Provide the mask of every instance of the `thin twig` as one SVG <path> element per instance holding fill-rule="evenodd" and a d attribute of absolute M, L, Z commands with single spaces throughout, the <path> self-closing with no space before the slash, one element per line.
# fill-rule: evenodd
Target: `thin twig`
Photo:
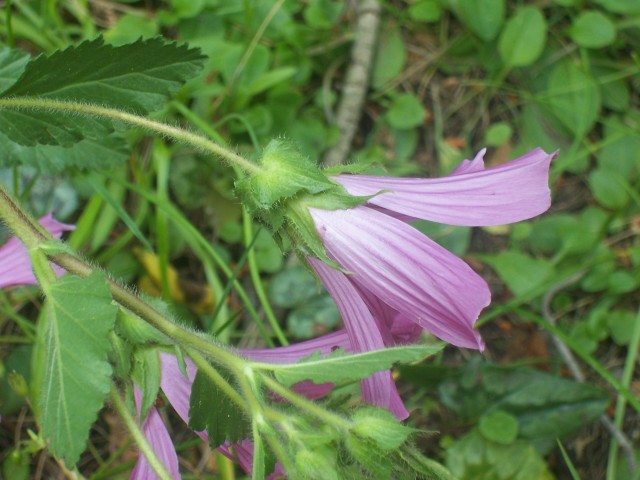
<path fill-rule="evenodd" d="M 337 143 L 326 153 L 324 161 L 325 165 L 332 166 L 344 163 L 350 151 L 351 145 L 361 116 L 364 103 L 369 84 L 370 73 L 376 48 L 378 27 L 380 20 L 380 12 L 381 8 L 377 0 L 361 0 L 358 5 L 358 16 L 355 34 L 355 39 L 351 53 L 351 59 L 336 116 L 336 125 L 340 132 L 340 137 Z"/>
<path fill-rule="evenodd" d="M 631 442 L 622 430 L 616 427 L 606 414 L 602 414 L 599 420 L 606 429 L 618 443 L 624 454 L 630 473 L 635 474 L 637 467 L 633 446 Z M 555 295 L 563 289 L 577 282 L 587 273 L 583 270 L 554 285 L 546 292 L 542 300 L 542 314 L 545 320 L 555 327 L 556 319 L 551 309 L 551 303 Z M 585 377 L 582 371 L 570 349 L 556 336 L 551 333 L 551 338 L 558 351 L 567 365 L 573 376 L 578 382 L 585 382 Z"/>

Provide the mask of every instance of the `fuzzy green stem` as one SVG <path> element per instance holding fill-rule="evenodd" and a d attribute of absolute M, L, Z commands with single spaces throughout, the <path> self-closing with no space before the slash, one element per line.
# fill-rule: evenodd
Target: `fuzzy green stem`
<path fill-rule="evenodd" d="M 111 402 L 114 408 L 122 419 L 141 452 L 158 477 L 163 480 L 172 480 L 171 474 L 167 471 L 165 467 L 156 455 L 152 447 L 144 435 L 140 427 L 125 405 L 115 387 L 113 387 L 110 393 Z"/>
<path fill-rule="evenodd" d="M 312 414 L 327 424 L 335 426 L 339 430 L 348 430 L 350 427 L 350 422 L 341 416 L 331 413 L 309 400 L 284 387 L 278 382 L 274 380 L 267 375 L 262 375 L 262 379 L 265 385 L 275 393 L 285 399 L 293 405 Z"/>
<path fill-rule="evenodd" d="M 33 97 L 0 98 L 0 108 L 54 111 L 91 117 L 104 118 L 143 128 L 144 129 L 192 146 L 206 152 L 222 158 L 229 164 L 237 167 L 249 174 L 255 174 L 260 171 L 260 167 L 246 159 L 204 137 L 180 128 L 175 127 L 143 117 L 111 108 L 102 107 L 97 105 Z"/>
<path fill-rule="evenodd" d="M 0 217 L 29 250 L 37 248 L 44 242 L 53 239 L 52 235 L 48 232 L 34 219 L 21 209 L 15 200 L 8 192 L 4 186 L 0 184 Z"/>

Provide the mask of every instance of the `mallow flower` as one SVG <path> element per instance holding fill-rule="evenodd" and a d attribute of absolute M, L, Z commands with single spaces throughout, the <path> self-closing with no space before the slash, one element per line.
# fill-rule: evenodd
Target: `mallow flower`
<path fill-rule="evenodd" d="M 35 285 L 37 281 L 31 267 L 31 263 L 27 249 L 15 235 L 9 239 L 5 244 L 0 247 L 0 288 L 3 288 L 20 285 Z M 52 213 L 50 213 L 39 219 L 39 223 L 56 238 L 59 239 L 64 231 L 73 230 L 74 226 L 61 223 L 54 219 Z M 53 265 L 55 271 L 57 275 L 61 275 L 65 271 L 58 266 Z"/>
<path fill-rule="evenodd" d="M 353 351 L 349 337 L 344 329 L 309 341 L 283 347 L 263 349 L 244 349 L 239 352 L 246 357 L 260 362 L 281 363 L 294 363 L 316 352 L 326 355 L 336 348 L 341 348 L 347 351 Z M 175 355 L 160 352 L 161 368 L 161 388 L 173 408 L 181 419 L 187 424 L 189 423 L 189 405 L 192 385 L 198 369 L 190 359 L 185 358 L 186 376 L 182 372 Z M 143 425 L 143 432 L 163 463 L 176 479 L 180 477 L 176 473 L 177 463 L 169 435 L 156 410 L 152 406 Z M 253 468 L 253 445 L 252 440 L 247 439 L 232 445 L 228 443 L 219 446 L 218 450 L 229 458 L 237 462 L 245 472 L 250 475 Z M 293 391 L 312 399 L 324 396 L 333 388 L 333 384 L 325 384 L 317 385 L 312 382 L 301 382 L 293 386 Z M 144 456 L 140 455 L 132 474 L 131 479 L 157 478 Z M 285 474 L 278 463 L 269 478 L 283 478 Z M 140 402 L 140 393 L 137 387 L 133 387 L 138 410 Z M 195 432 L 203 441 L 208 441 L 207 432 Z"/>
<path fill-rule="evenodd" d="M 553 156 L 538 148 L 521 157 L 500 166 L 484 168 L 484 149 L 472 160 L 465 160 L 448 176 L 428 179 L 338 174 L 329 177 L 304 156 L 282 141 L 274 141 L 265 149 L 261 162 L 262 173 L 238 182 L 238 191 L 254 216 L 269 226 L 283 244 L 287 242 L 312 265 L 339 305 L 352 302 L 349 298 L 335 298 L 348 282 L 355 290 L 348 297 L 357 296 L 367 305 L 370 315 L 363 315 L 360 307 L 351 313 L 343 311 L 343 319 L 357 350 L 369 350 L 394 341 L 383 318 L 400 316 L 405 321 L 413 322 L 439 338 L 457 346 L 483 350 L 484 344 L 474 325 L 481 311 L 491 301 L 487 283 L 463 261 L 411 226 L 409 222 L 418 219 L 463 226 L 485 226 L 506 224 L 531 218 L 546 211 L 550 207 L 549 168 Z M 319 260 L 334 268 L 326 269 L 313 259 Z M 343 285 L 332 289 L 332 283 Z"/>

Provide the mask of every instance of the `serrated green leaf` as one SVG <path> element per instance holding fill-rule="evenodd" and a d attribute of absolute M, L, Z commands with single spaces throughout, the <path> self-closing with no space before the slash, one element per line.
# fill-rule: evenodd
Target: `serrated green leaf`
<path fill-rule="evenodd" d="M 19 50 L 13 49 L 0 45 L 0 91 L 7 89 L 16 82 L 24 70 L 30 58 L 28 54 Z"/>
<path fill-rule="evenodd" d="M 21 77 L 0 95 L 3 98 L 36 97 L 61 101 L 95 104 L 143 114 L 159 109 L 169 97 L 188 79 L 198 73 L 205 58 L 197 50 L 166 43 L 159 39 L 145 40 L 117 47 L 107 45 L 100 38 L 53 53 L 49 56 L 42 55 L 28 63 Z M 57 112 L 37 110 L 0 110 L 0 130 L 12 140 L 23 145 L 32 146 L 37 144 L 69 146 L 83 139 L 99 140 L 114 130 L 111 120 L 72 116 L 62 116 Z"/>
<path fill-rule="evenodd" d="M 57 145 L 46 145 L 40 144 L 29 147 L 16 143 L 0 132 L 0 150 L 3 154 L 0 158 L 0 167 L 9 167 L 17 165 L 31 166 L 42 172 L 55 174 L 69 168 L 75 168 L 92 171 L 106 169 L 116 165 L 121 165 L 125 163 L 129 154 L 129 149 L 125 140 L 117 134 L 108 134 L 98 138 L 85 138 L 68 147 Z"/>
<path fill-rule="evenodd" d="M 346 354 L 340 349 L 324 357 L 313 355 L 295 364 L 277 365 L 272 365 L 268 368 L 273 371 L 278 381 L 288 386 L 304 380 L 311 380 L 316 383 L 339 382 L 357 380 L 367 377 L 378 371 L 389 369 L 397 362 L 406 363 L 421 360 L 436 353 L 442 349 L 444 345 L 428 346 L 411 346 L 395 347 L 361 353 Z"/>
<path fill-rule="evenodd" d="M 2 97 L 36 96 L 61 100 L 88 102 L 123 109 L 147 112 L 157 110 L 185 81 L 198 73 L 205 58 L 198 50 L 165 42 L 158 38 L 115 47 L 104 43 L 101 37 L 57 52 L 49 56 L 42 55 L 31 61 L 17 82 L 2 93 Z"/>
<path fill-rule="evenodd" d="M 209 442 L 212 447 L 218 447 L 227 440 L 233 443 L 249 437 L 251 433 L 251 423 L 244 412 L 231 398 L 199 369 L 192 385 L 190 400 L 189 419 L 189 427 L 196 431 L 207 431 Z M 215 369 L 228 383 L 234 376 L 227 370 L 216 364 Z"/>
<path fill-rule="evenodd" d="M 96 272 L 86 278 L 66 274 L 54 284 L 46 301 L 46 318 L 39 333 L 44 355 L 44 371 L 41 382 L 38 401 L 41 412 L 42 435 L 50 440 L 50 450 L 70 466 L 76 463 L 85 447 L 90 428 L 110 389 L 112 369 L 107 360 L 110 347 L 109 332 L 113 329 L 118 309 L 111 302 L 111 295 L 103 274 Z"/>

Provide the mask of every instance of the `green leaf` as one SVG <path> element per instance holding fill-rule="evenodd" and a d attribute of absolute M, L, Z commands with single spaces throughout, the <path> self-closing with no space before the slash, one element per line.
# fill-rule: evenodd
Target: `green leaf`
<path fill-rule="evenodd" d="M 499 39 L 498 50 L 505 64 L 510 67 L 517 67 L 530 65 L 536 61 L 543 51 L 546 42 L 547 28 L 547 24 L 541 11 L 534 7 L 519 7 L 514 16 L 508 20 Z"/>
<path fill-rule="evenodd" d="M 372 70 L 372 86 L 377 89 L 381 88 L 385 84 L 401 73 L 404 67 L 407 55 L 403 39 L 397 27 L 390 25 L 386 25 L 381 35 Z"/>
<path fill-rule="evenodd" d="M 487 439 L 498 443 L 507 445 L 514 442 L 518 434 L 518 422 L 517 418 L 507 412 L 500 410 L 494 410 L 483 415 L 480 419 L 478 426 L 480 433 Z"/>
<path fill-rule="evenodd" d="M 218 447 L 227 440 L 233 443 L 249 437 L 252 431 L 250 420 L 242 409 L 215 383 L 199 369 L 192 385 L 190 400 L 189 419 L 189 427 L 196 431 L 207 431 L 209 443 L 212 447 Z M 228 382 L 232 379 L 233 375 L 227 370 L 215 364 L 216 371 Z"/>
<path fill-rule="evenodd" d="M 409 6 L 409 15 L 415 20 L 427 23 L 433 23 L 439 21 L 443 12 L 442 7 L 437 0 L 419 0 Z"/>
<path fill-rule="evenodd" d="M 268 290 L 270 298 L 275 305 L 285 308 L 290 308 L 305 303 L 318 293 L 318 282 L 308 270 L 301 266 L 295 266 L 283 270 L 275 275 L 269 284 Z"/>
<path fill-rule="evenodd" d="M 387 114 L 387 120 L 392 127 L 399 129 L 409 129 L 420 126 L 424 121 L 425 115 L 425 111 L 421 101 L 415 96 L 411 94 L 399 94 L 394 100 Z"/>
<path fill-rule="evenodd" d="M 616 210 L 624 208 L 630 199 L 629 192 L 631 188 L 625 178 L 615 171 L 609 169 L 597 168 L 589 175 L 589 184 L 596 200 L 603 206 Z"/>
<path fill-rule="evenodd" d="M 623 14 L 636 14 L 640 13 L 640 3 L 636 0 L 594 0 L 594 3 L 598 4 L 607 10 L 614 13 Z"/>
<path fill-rule="evenodd" d="M 549 77 L 548 94 L 548 106 L 553 114 L 568 131 L 581 138 L 592 129 L 598 119 L 601 103 L 601 95 L 596 81 L 571 59 L 566 59 L 556 64 Z"/>
<path fill-rule="evenodd" d="M 28 63 L 23 73 L 14 85 L 5 90 L 0 96 L 4 98 L 31 97 L 96 104 L 143 114 L 160 108 L 173 93 L 187 80 L 199 72 L 204 58 L 198 50 L 166 43 L 159 39 L 146 40 L 118 47 L 107 45 L 99 38 L 54 53 L 50 56 L 42 55 Z M 32 146 L 38 144 L 69 146 L 85 138 L 97 140 L 114 130 L 110 120 L 73 116 L 62 116 L 57 112 L 26 110 L 0 110 L 0 130 L 12 140 L 23 145 Z"/>
<path fill-rule="evenodd" d="M 65 275 L 54 284 L 46 301 L 46 318 L 39 327 L 39 334 L 44 356 L 44 370 L 39 391 L 40 421 L 44 438 L 49 438 L 51 451 L 58 457 L 64 459 L 68 466 L 74 466 L 85 447 L 90 428 L 110 389 L 112 369 L 107 360 L 110 347 L 109 332 L 113 329 L 118 308 L 111 303 L 111 295 L 103 274 L 97 271 L 87 278 Z"/>
<path fill-rule="evenodd" d="M 99 138 L 85 138 L 68 147 L 57 145 L 46 145 L 40 144 L 29 147 L 18 144 L 8 138 L 0 131 L 0 150 L 4 153 L 0 158 L 0 167 L 23 166 L 31 166 L 42 172 L 55 174 L 70 168 L 75 168 L 92 171 L 106 169 L 116 165 L 121 165 L 125 163 L 128 157 L 130 150 L 126 142 L 122 137 L 115 133 L 107 134 Z"/>
<path fill-rule="evenodd" d="M 320 357 L 319 353 L 313 355 L 294 364 L 280 365 L 269 365 L 268 369 L 273 371 L 278 381 L 288 386 L 304 380 L 311 380 L 315 383 L 338 382 L 362 379 L 367 377 L 378 371 L 389 369 L 397 362 L 407 363 L 421 360 L 436 353 L 442 349 L 445 345 L 427 346 L 413 346 L 395 347 L 361 353 L 347 354 L 340 349 L 324 357 Z"/>
<path fill-rule="evenodd" d="M 616 35 L 616 25 L 605 15 L 596 11 L 583 11 L 574 21 L 569 31 L 572 39 L 577 45 L 587 48 L 602 48 L 610 45 L 615 41 Z"/>
<path fill-rule="evenodd" d="M 460 20 L 465 26 L 479 37 L 486 42 L 493 40 L 497 35 L 503 25 L 505 16 L 505 0 L 453 0 L 452 6 Z"/>
<path fill-rule="evenodd" d="M 553 273 L 553 266 L 546 260 L 539 258 L 533 258 L 527 255 L 513 251 L 505 251 L 493 256 L 482 256 L 481 259 L 495 269 L 506 284 L 515 295 L 519 295 L 524 294 L 549 279 Z"/>
<path fill-rule="evenodd" d="M 0 91 L 7 89 L 16 82 L 24 70 L 30 58 L 28 54 L 19 50 L 13 49 L 0 45 Z"/>
<path fill-rule="evenodd" d="M 444 405 L 455 412 L 465 421 L 474 421 L 490 411 L 498 409 L 508 413 L 517 418 L 520 438 L 529 439 L 542 454 L 555 446 L 555 439 L 569 435 L 600 416 L 608 405 L 608 396 L 605 391 L 593 385 L 558 377 L 554 375 L 531 369 L 506 367 L 483 363 L 476 356 L 464 369 L 448 376 L 439 389 L 440 399 Z"/>
<path fill-rule="evenodd" d="M 543 458 L 538 454 L 530 443 L 520 440 L 508 445 L 503 445 L 486 440 L 480 435 L 478 431 L 474 430 L 453 444 L 446 452 L 446 463 L 455 477 L 461 480 L 553 480 L 554 476 L 549 471 Z"/>
<path fill-rule="evenodd" d="M 185 81 L 198 73 L 205 58 L 198 50 L 165 42 L 159 38 L 141 41 L 117 47 L 105 44 L 100 37 L 56 52 L 49 56 L 41 55 L 29 63 L 21 77 L 13 86 L 2 93 L 2 97 L 38 96 L 63 100 L 87 102 L 128 110 L 148 112 L 160 109 L 169 96 L 175 93 Z"/>
<path fill-rule="evenodd" d="M 485 144 L 492 146 L 500 146 L 505 144 L 512 138 L 513 131 L 512 127 L 508 123 L 502 122 L 498 122 L 491 125 L 485 134 Z"/>

